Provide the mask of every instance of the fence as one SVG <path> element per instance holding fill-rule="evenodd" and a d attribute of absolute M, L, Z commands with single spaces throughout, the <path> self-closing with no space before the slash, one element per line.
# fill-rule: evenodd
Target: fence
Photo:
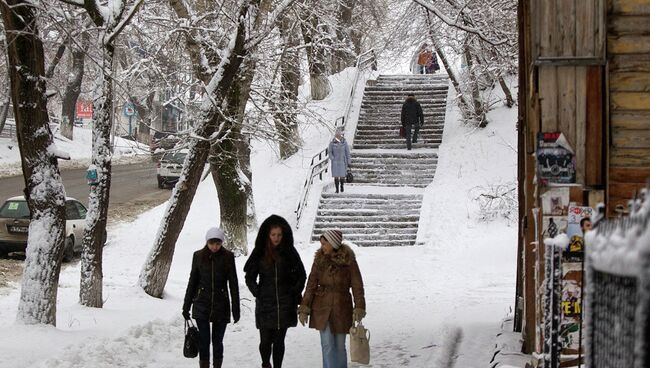
<path fill-rule="evenodd" d="M 586 292 L 585 319 L 586 325 L 585 334 L 586 366 L 592 368 L 650 368 L 650 201 L 646 196 L 650 191 L 650 187 L 642 193 L 642 198 L 631 201 L 630 216 L 601 222 L 586 238 Z"/>
<path fill-rule="evenodd" d="M 309 193 L 315 177 L 318 176 L 321 181 L 323 173 L 327 171 L 329 157 L 327 147 L 312 157 L 309 172 L 302 188 L 301 193 L 297 207 L 295 211 L 296 215 L 296 227 L 299 227 L 300 220 L 307 203 Z M 356 93 L 356 88 L 361 75 L 361 71 L 366 69 L 370 66 L 376 70 L 376 64 L 375 51 L 372 49 L 359 55 L 355 64 L 355 72 L 352 84 L 342 116 L 337 118 L 334 125 L 335 129 L 340 129 L 344 131 L 348 121 L 353 99 Z"/>

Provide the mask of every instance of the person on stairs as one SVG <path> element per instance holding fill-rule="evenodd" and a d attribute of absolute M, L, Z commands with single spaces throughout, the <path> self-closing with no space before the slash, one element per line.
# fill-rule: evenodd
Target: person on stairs
<path fill-rule="evenodd" d="M 403 104 L 401 114 L 401 124 L 404 129 L 406 138 L 407 149 L 411 151 L 412 143 L 417 143 L 418 136 L 420 128 L 424 125 L 424 118 L 422 108 L 420 104 L 416 99 L 413 93 L 410 93 Z M 412 133 L 413 126 L 415 131 Z"/>
<path fill-rule="evenodd" d="M 224 233 L 220 228 L 214 227 L 208 230 L 205 237 L 207 243 L 201 250 L 194 252 L 189 280 L 185 294 L 182 315 L 186 320 L 190 320 L 190 310 L 192 306 L 192 316 L 196 321 L 199 332 L 199 360 L 200 368 L 209 368 L 210 362 L 210 340 L 212 340 L 213 350 L 213 368 L 221 368 L 223 360 L 223 340 L 227 324 L 231 322 L 230 317 L 231 311 L 234 324 L 240 320 L 240 306 L 239 289 L 234 257 L 233 253 L 223 247 L 225 238 Z M 228 289 L 230 293 L 229 299 Z"/>
<path fill-rule="evenodd" d="M 350 162 L 350 152 L 349 147 L 343 135 L 342 130 L 338 129 L 335 134 L 335 136 L 329 145 L 328 151 L 331 164 L 331 173 L 334 178 L 336 193 L 344 192 L 344 186 L 345 178 L 349 168 Z"/>
<path fill-rule="evenodd" d="M 347 368 L 346 336 L 349 332 L 354 321 L 359 322 L 365 317 L 365 301 L 363 281 L 354 251 L 344 242 L 341 231 L 335 230 L 327 230 L 320 237 L 321 247 L 316 253 L 303 298 L 299 310 L 299 320 L 303 326 L 309 322 L 309 327 L 320 331 L 322 354 L 323 368 Z M 349 294 L 351 289 L 353 297 Z"/>
<path fill-rule="evenodd" d="M 306 279 L 306 274 L 303 264 L 297 251 L 294 246 L 292 231 L 287 221 L 283 217 L 272 215 L 262 223 L 255 242 L 255 247 L 244 267 L 246 283 L 252 295 L 256 298 L 255 305 L 255 314 L 256 326 L 260 334 L 259 350 L 263 368 L 281 368 L 285 350 L 285 339 L 288 328 L 297 326 L 297 310 Z M 273 360 L 273 365 L 271 365 L 271 355 Z"/>

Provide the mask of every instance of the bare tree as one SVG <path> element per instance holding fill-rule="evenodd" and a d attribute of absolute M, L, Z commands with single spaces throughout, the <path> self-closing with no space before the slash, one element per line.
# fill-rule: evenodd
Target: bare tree
<path fill-rule="evenodd" d="M 68 79 L 62 99 L 61 126 L 61 135 L 69 139 L 73 140 L 73 130 L 75 118 L 76 106 L 77 101 L 80 94 L 84 73 L 86 51 L 89 47 L 90 39 L 88 32 L 82 31 L 80 44 L 70 45 L 72 64 L 68 75 Z"/>
<path fill-rule="evenodd" d="M 47 109 L 44 56 L 43 44 L 39 36 L 37 17 L 37 7 L 32 1 L 22 0 L 0 0 L 0 8 L 6 33 L 12 96 L 25 186 L 25 194 L 31 217 L 21 293 L 18 309 L 18 321 L 29 324 L 56 324 L 56 303 L 59 277 L 64 245 L 65 217 L 64 207 L 65 195 L 57 163 L 57 151 L 53 143 L 53 136 L 50 130 Z"/>
<path fill-rule="evenodd" d="M 113 106 L 115 39 L 124 29 L 144 0 L 137 0 L 128 10 L 126 2 L 121 0 L 113 1 L 110 6 L 106 5 L 98 0 L 60 0 L 66 3 L 83 7 L 98 30 L 98 41 L 102 45 L 101 60 L 101 72 L 97 82 L 97 88 L 93 111 L 93 128 L 92 163 L 97 170 L 99 183 L 91 187 L 82 247 L 81 268 L 80 303 L 85 306 L 101 308 L 103 304 L 102 291 L 103 274 L 102 269 L 103 247 L 106 240 L 106 230 L 111 181 L 112 153 L 110 144 L 111 140 L 111 130 L 113 122 Z"/>

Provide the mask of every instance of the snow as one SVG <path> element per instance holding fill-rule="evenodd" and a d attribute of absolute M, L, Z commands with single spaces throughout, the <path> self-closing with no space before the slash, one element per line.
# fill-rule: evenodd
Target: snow
<path fill-rule="evenodd" d="M 72 142 L 55 131 L 54 146 L 50 146 L 50 152 L 58 156 L 62 156 L 65 153 L 71 161 L 59 160 L 59 168 L 72 168 L 87 167 L 91 161 L 92 130 L 88 128 L 74 127 Z M 15 138 L 0 138 L 0 177 L 16 175 L 22 175 L 22 170 L 20 160 L 20 154 L 18 144 Z M 149 154 L 149 147 L 143 144 L 117 137 L 115 139 L 115 149 L 113 155 L 113 164 L 132 160 Z"/>
<path fill-rule="evenodd" d="M 478 209 L 468 191 L 478 185 L 513 181 L 516 177 L 516 153 L 503 140 L 516 147 L 515 109 L 500 108 L 490 114 L 491 122 L 487 129 L 475 131 L 460 124 L 458 111 L 454 108 L 448 111 L 436 177 L 429 187 L 412 191 L 424 194 L 418 240 L 419 246 L 399 248 L 354 248 L 365 283 L 368 314 L 363 324 L 371 331 L 371 363 L 373 367 L 434 367 L 457 348 L 456 368 L 487 367 L 502 319 L 508 314 L 514 301 L 517 228 L 502 219 L 487 223 L 478 221 Z M 193 252 L 203 246 L 205 230 L 219 223 L 219 208 L 212 178 L 208 177 L 199 187 L 184 228 L 178 239 L 173 262 L 163 299 L 151 298 L 137 286 L 138 276 L 152 245 L 166 206 L 161 205 L 141 215 L 133 222 L 116 225 L 109 229 L 109 239 L 104 254 L 104 309 L 85 308 L 78 304 L 80 264 L 74 264 L 62 270 L 58 294 L 57 327 L 15 325 L 19 284 L 0 297 L 0 367 L 72 368 L 77 367 L 195 367 L 196 361 L 182 358 L 183 326 L 180 313 Z M 279 161 L 274 153 L 276 149 L 263 142 L 254 142 L 252 164 L 257 215 L 260 221 L 273 213 L 283 216 L 296 228 L 295 210 L 312 155 L 325 147 L 331 138 L 333 122 L 345 105 L 352 71 L 347 69 L 330 79 L 334 92 L 323 101 L 307 103 L 331 125 L 306 125 L 300 133 L 306 147 L 288 160 Z M 258 333 L 254 325 L 254 300 L 243 281 L 244 256 L 237 259 L 242 301 L 242 321 L 227 328 L 224 367 L 259 366 L 257 347 Z M 318 367 L 322 362 L 317 331 L 298 326 L 288 332 L 284 367 Z M 325 176 L 323 183 L 316 179 L 300 227 L 294 234 L 305 268 L 309 270 L 318 244 L 309 240 L 320 191 L 332 181 Z M 308 102 L 309 85 L 302 85 L 300 97 Z M 345 192 L 363 191 L 363 187 L 350 186 Z M 394 188 L 384 188 L 385 192 L 411 193 Z"/>
<path fill-rule="evenodd" d="M 637 277 L 646 266 L 650 257 L 650 229 L 647 225 L 647 219 L 650 214 L 650 200 L 646 200 L 637 211 L 631 214 L 629 218 L 622 220 L 627 224 L 609 224 L 604 221 L 593 231 L 588 232 L 585 236 L 585 245 L 591 267 L 599 271 L 624 276 Z"/>

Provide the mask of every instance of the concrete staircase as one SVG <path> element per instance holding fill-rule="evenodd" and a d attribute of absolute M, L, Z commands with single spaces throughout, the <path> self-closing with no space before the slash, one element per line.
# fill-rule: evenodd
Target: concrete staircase
<path fill-rule="evenodd" d="M 351 154 L 352 158 L 351 168 L 355 178 L 354 183 L 344 185 L 347 192 L 337 194 L 324 192 L 321 198 L 311 239 L 317 241 L 324 230 L 337 228 L 343 232 L 344 238 L 360 246 L 413 246 L 416 241 L 423 188 L 433 181 L 437 163 L 437 149 L 442 140 L 447 98 L 448 80 L 446 76 L 434 75 L 381 75 L 375 84 L 366 86 Z M 418 139 L 411 151 L 407 151 L 405 139 L 399 136 L 401 107 L 408 93 L 413 93 L 422 106 L 425 118 L 425 122 Z"/>

